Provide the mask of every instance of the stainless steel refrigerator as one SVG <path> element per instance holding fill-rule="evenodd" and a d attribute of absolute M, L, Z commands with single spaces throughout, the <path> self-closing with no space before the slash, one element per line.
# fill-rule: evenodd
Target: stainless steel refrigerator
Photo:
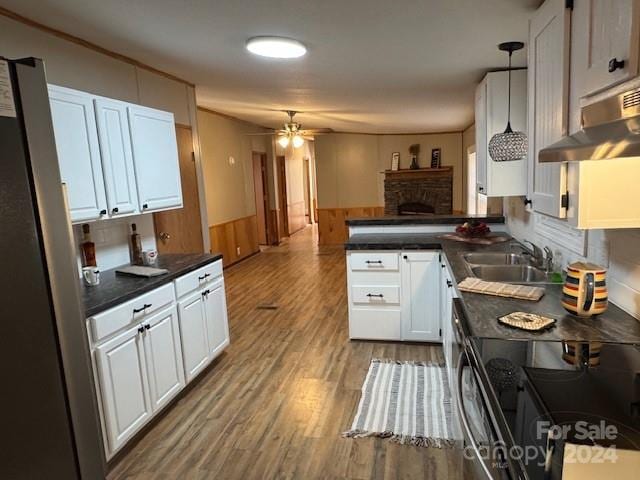
<path fill-rule="evenodd" d="M 0 361 L 2 388 L 0 392 L 0 479 L 97 479 L 104 478 L 104 456 L 79 287 L 72 232 L 59 173 L 43 61 L 32 58 L 10 61 L 0 57 Z"/>

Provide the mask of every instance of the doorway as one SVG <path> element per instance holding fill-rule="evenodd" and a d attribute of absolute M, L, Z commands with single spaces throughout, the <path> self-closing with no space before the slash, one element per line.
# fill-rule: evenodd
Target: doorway
<path fill-rule="evenodd" d="M 199 196 L 193 142 L 192 129 L 188 126 L 176 125 L 176 130 L 179 162 L 183 202 L 183 208 L 169 211 L 159 212 L 153 214 L 158 253 L 200 253 L 204 252 Z"/>
<path fill-rule="evenodd" d="M 279 225 L 279 237 L 281 238 L 290 236 L 289 235 L 288 204 L 286 180 L 286 167 L 285 156 L 276 156 L 277 170 L 278 189 Z"/>
<path fill-rule="evenodd" d="M 258 243 L 261 245 L 270 245 L 270 240 L 269 215 L 270 217 L 267 171 L 266 165 L 267 161 L 266 153 L 252 152 L 253 174 L 257 224 L 258 236 Z"/>

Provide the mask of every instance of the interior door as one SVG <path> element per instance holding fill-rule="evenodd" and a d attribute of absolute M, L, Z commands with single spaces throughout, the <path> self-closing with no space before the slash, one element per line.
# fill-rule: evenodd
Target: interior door
<path fill-rule="evenodd" d="M 266 168 L 265 155 L 257 152 L 252 152 L 252 160 L 254 187 L 256 210 L 258 237 L 258 244 L 265 245 L 269 244 L 267 223 L 268 207 L 267 191 L 265 182 L 267 173 Z"/>
<path fill-rule="evenodd" d="M 529 152 L 530 163 L 529 172 L 530 197 L 535 211 L 561 218 L 566 218 L 566 209 L 563 205 L 562 198 L 566 193 L 566 164 L 543 164 L 538 162 L 538 154 L 541 149 L 561 139 L 568 132 L 569 108 L 568 104 L 570 37 L 570 9 L 566 7 L 565 0 L 547 0 L 535 13 L 530 23 L 528 59 L 528 108 Z"/>
<path fill-rule="evenodd" d="M 402 297 L 401 308 L 402 340 L 425 341 L 440 341 L 440 265 L 437 252 L 403 252 L 401 268 L 401 292 Z"/>
<path fill-rule="evenodd" d="M 207 325 L 207 334 L 210 356 L 214 359 L 229 343 L 229 335 L 227 313 L 224 283 L 223 279 L 221 279 L 208 288 L 209 292 L 204 297 Z"/>
<path fill-rule="evenodd" d="M 109 215 L 114 216 L 139 212 L 138 198 L 131 146 L 131 142 L 126 104 L 103 98 L 94 99 L 97 126 Z"/>
<path fill-rule="evenodd" d="M 289 236 L 289 227 L 288 204 L 286 181 L 286 171 L 285 156 L 277 156 L 278 180 L 278 198 L 280 222 L 279 234 L 280 238 Z"/>
<path fill-rule="evenodd" d="M 149 400 L 148 382 L 142 335 L 136 326 L 96 348 L 97 369 L 100 383 L 109 446 L 111 453 L 122 445 L 145 423 L 151 414 L 151 406 Z"/>
<path fill-rule="evenodd" d="M 107 214 L 107 205 L 94 108 L 92 97 L 88 94 L 54 86 L 49 86 L 49 96 L 56 147 L 62 183 L 66 183 L 70 216 L 73 222 L 78 222 L 98 219 Z"/>
<path fill-rule="evenodd" d="M 172 306 L 154 315 L 145 322 L 145 331 L 144 336 L 146 360 L 148 372 L 151 402 L 154 411 L 158 410 L 179 392 L 185 384 L 177 314 L 176 306 Z"/>
<path fill-rule="evenodd" d="M 154 221 L 158 253 L 200 253 L 204 251 L 199 195 L 196 168 L 194 156 L 192 131 L 190 127 L 177 125 L 176 130 L 182 194 L 183 198 L 183 208 L 154 213 Z"/>
<path fill-rule="evenodd" d="M 128 111 L 132 142 L 133 153 L 140 207 L 144 211 L 160 210 L 170 208 L 179 208 L 183 206 L 175 124 L 173 114 L 145 107 L 129 105 Z"/>
<path fill-rule="evenodd" d="M 186 381 L 188 382 L 192 379 L 208 364 L 209 356 L 207 338 L 207 331 L 204 304 L 204 298 L 201 292 L 197 291 L 185 299 L 180 301 L 178 306 L 179 314 L 179 322 L 181 338 L 183 359 Z"/>

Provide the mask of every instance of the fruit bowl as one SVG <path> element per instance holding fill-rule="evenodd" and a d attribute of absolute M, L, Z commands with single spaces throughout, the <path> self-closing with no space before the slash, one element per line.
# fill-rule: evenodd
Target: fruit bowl
<path fill-rule="evenodd" d="M 491 231 L 487 224 L 482 222 L 465 222 L 464 224 L 457 227 L 455 232 L 461 235 L 469 237 L 481 237 L 487 235 Z"/>

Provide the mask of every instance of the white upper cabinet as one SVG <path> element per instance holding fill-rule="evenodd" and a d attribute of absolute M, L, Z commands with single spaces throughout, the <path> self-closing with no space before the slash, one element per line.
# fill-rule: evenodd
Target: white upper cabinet
<path fill-rule="evenodd" d="M 177 146 L 175 126 L 173 114 L 166 112 L 139 106 L 129 106 L 128 110 L 131 133 L 140 207 L 144 211 L 150 211 L 182 207 L 182 196 Z"/>
<path fill-rule="evenodd" d="M 401 310 L 402 340 L 413 341 L 440 341 L 440 273 L 441 269 L 438 252 L 403 252 L 402 257 L 401 282 Z"/>
<path fill-rule="evenodd" d="M 104 177 L 109 215 L 114 216 L 139 212 L 138 198 L 131 146 L 131 141 L 127 113 L 127 107 L 125 103 L 103 98 L 96 98 L 94 102 Z"/>
<path fill-rule="evenodd" d="M 562 198 L 567 194 L 566 164 L 541 164 L 538 160 L 538 154 L 541 149 L 559 140 L 567 134 L 569 113 L 568 112 L 569 65 L 570 9 L 566 8 L 564 0 L 547 0 L 534 15 L 530 23 L 528 60 L 528 135 L 530 164 L 529 169 L 529 197 L 532 201 L 532 207 L 535 211 L 560 218 L 566 218 L 566 209 Z"/>
<path fill-rule="evenodd" d="M 50 105 L 58 159 L 62 181 L 66 186 L 70 217 L 73 222 L 79 222 L 99 219 L 107 214 L 107 206 L 93 101 L 91 95 L 57 86 L 49 86 Z"/>
<path fill-rule="evenodd" d="M 636 76 L 638 72 L 638 58 L 640 21 L 640 2 L 636 0 L 592 0 L 584 2 L 584 6 L 588 11 L 586 20 L 588 24 L 585 29 L 587 38 L 575 44 L 574 54 L 584 55 L 586 67 L 583 96 L 595 93 Z"/>
<path fill-rule="evenodd" d="M 52 119 L 62 180 L 66 184 L 71 221 L 75 223 L 182 207 L 182 193 L 175 127 L 173 114 L 102 97 L 62 87 L 50 85 L 49 91 Z"/>
<path fill-rule="evenodd" d="M 497 162 L 491 159 L 488 150 L 488 145 L 493 135 L 504 132 L 508 119 L 508 71 L 489 72 L 477 87 L 475 96 L 476 102 L 475 116 L 476 126 L 476 160 L 478 192 L 492 197 L 527 195 L 527 157 L 517 161 Z M 514 131 L 527 131 L 527 74 L 525 70 L 512 70 L 511 75 L 511 126 Z"/>

